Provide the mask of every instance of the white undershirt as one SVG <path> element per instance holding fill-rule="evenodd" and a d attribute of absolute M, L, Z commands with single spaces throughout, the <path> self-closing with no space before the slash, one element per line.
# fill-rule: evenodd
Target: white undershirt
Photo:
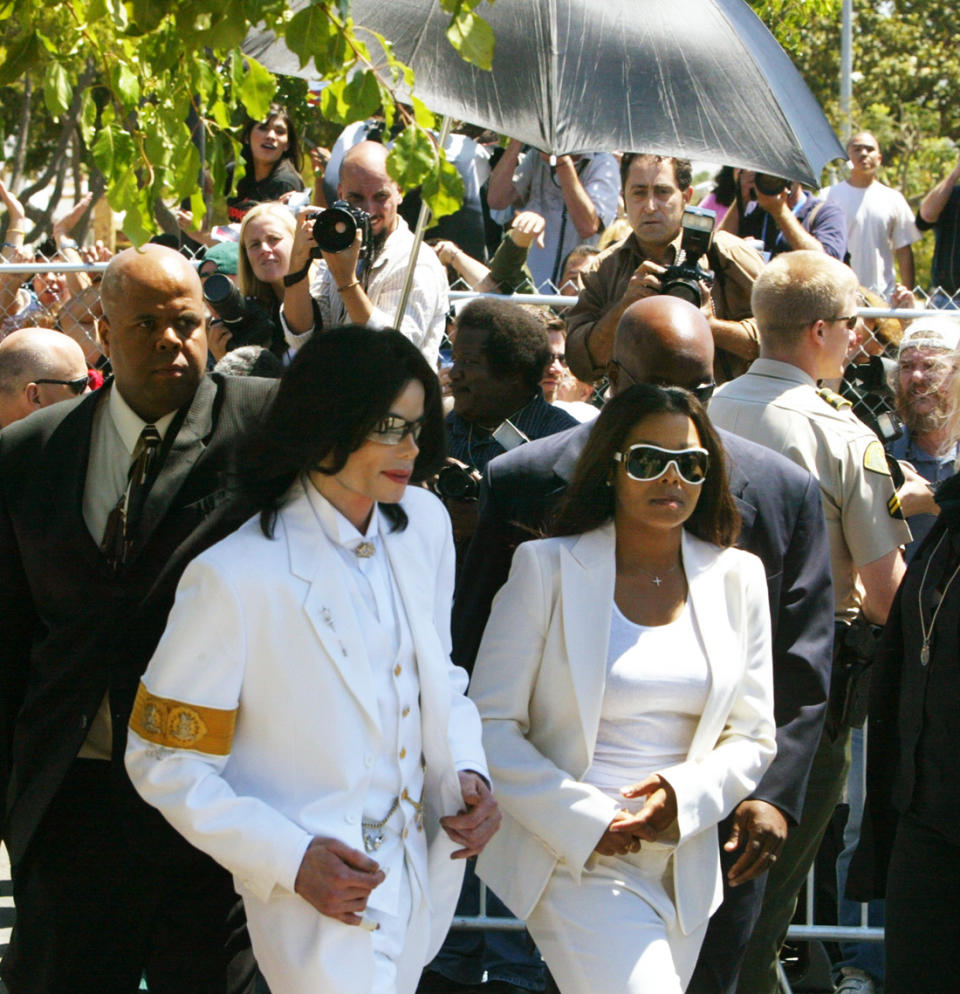
<path fill-rule="evenodd" d="M 599 788 L 630 810 L 640 810 L 645 799 L 625 802 L 618 789 L 685 760 L 709 693 L 710 679 L 702 638 L 696 627 L 688 599 L 676 621 L 661 626 L 649 627 L 628 621 L 614 603 L 611 615 L 607 670 L 598 734 L 592 763 L 583 780 Z"/>

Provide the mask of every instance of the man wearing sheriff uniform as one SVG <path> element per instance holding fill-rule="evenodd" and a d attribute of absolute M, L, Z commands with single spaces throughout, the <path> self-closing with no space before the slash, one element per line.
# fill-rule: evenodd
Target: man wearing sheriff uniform
<path fill-rule="evenodd" d="M 776 865 L 770 871 L 763 907 L 745 958 L 738 987 L 740 994 L 774 994 L 778 987 L 777 956 L 795 907 L 796 895 L 808 871 L 841 792 L 846 774 L 846 754 L 854 686 L 846 678 L 850 635 L 866 623 L 883 624 L 905 569 L 901 547 L 911 539 L 907 525 L 889 514 L 888 502 L 895 492 L 881 444 L 839 395 L 818 387 L 817 381 L 842 376 L 856 321 L 857 280 L 850 268 L 820 252 L 796 251 L 776 257 L 757 278 L 751 297 L 760 336 L 760 356 L 745 374 L 722 387 L 710 404 L 713 423 L 786 455 L 818 477 L 827 522 L 835 600 L 836 639 L 830 713 L 812 769 L 801 823 L 790 835 Z"/>

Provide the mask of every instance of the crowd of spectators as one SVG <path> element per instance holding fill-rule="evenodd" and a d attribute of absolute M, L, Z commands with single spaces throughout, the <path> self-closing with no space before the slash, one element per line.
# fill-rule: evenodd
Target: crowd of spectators
<path fill-rule="evenodd" d="M 247 904 L 303 900 L 354 929 L 372 892 L 378 849 L 400 800 L 413 804 L 400 845 L 403 886 L 430 904 L 424 854 L 405 840 L 435 815 L 463 854 L 478 855 L 495 826 L 488 785 L 504 810 L 502 834 L 467 868 L 457 913 L 477 914 L 479 877 L 491 883 L 486 914 L 527 918 L 540 949 L 526 931 L 457 931 L 422 946 L 416 977 L 394 945 L 422 927 L 373 919 L 374 994 L 515 994 L 548 990 L 776 994 L 780 951 L 803 883 L 839 810 L 847 812 L 831 895 L 840 925 L 860 923 L 860 897 L 870 897 L 869 920 L 893 930 L 889 973 L 879 943 L 844 942 L 835 955 L 834 982 L 843 994 L 907 991 L 904 934 L 916 935 L 916 911 L 901 874 L 928 869 L 910 841 L 960 863 L 954 835 L 936 839 L 956 789 L 938 801 L 931 778 L 944 776 L 956 716 L 915 710 L 927 672 L 903 679 L 914 740 L 902 743 L 889 699 L 865 760 L 871 658 L 889 617 L 883 686 L 933 654 L 939 694 L 955 689 L 955 593 L 960 319 L 951 314 L 960 283 L 960 160 L 917 207 L 880 181 L 882 150 L 869 132 L 850 137 L 848 178 L 819 192 L 751 170 L 725 167 L 703 201 L 717 227 L 700 243 L 691 237 L 692 163 L 639 150 L 554 157 L 511 138 L 498 150 L 467 128 L 444 146 L 468 191 L 461 211 L 432 230 L 411 261 L 419 191 L 402 191 L 386 169 L 390 136 L 379 118 L 348 126 L 331 150 L 311 149 L 315 186 L 308 193 L 294 117 L 277 105 L 242 131 L 244 175 L 226 202 L 225 224 L 196 227 L 188 209 L 172 212 L 178 232 L 139 252 L 72 240 L 93 199 L 79 196 L 43 244 L 28 247 L 25 205 L 0 181 L 5 228 L 0 272 L 0 613 L 9 637 L 0 657 L 0 763 L 18 921 L 0 971 L 10 993 L 133 989 L 144 975 L 152 990 L 264 991 L 227 867 Z M 313 486 L 341 512 L 360 492 L 387 507 L 419 482 L 445 507 L 453 554 L 436 552 L 438 603 L 449 593 L 452 662 L 470 674 L 490 762 L 459 763 L 461 810 L 422 807 L 433 785 L 383 744 L 370 746 L 379 799 L 396 773 L 406 785 L 383 822 L 364 807 L 362 847 L 303 856 L 311 888 L 274 866 L 257 887 L 205 845 L 204 817 L 191 822 L 191 847 L 153 811 L 192 803 L 167 796 L 150 764 L 202 740 L 222 757 L 259 736 L 218 711 L 219 691 L 173 683 L 162 698 L 139 689 L 187 563 L 271 503 L 249 502 L 241 456 L 258 438 L 261 472 L 293 458 L 300 490 Z M 402 361 L 439 375 L 437 408 L 394 381 L 372 428 L 370 398 L 341 397 L 339 373 L 313 385 L 338 397 L 343 431 L 316 466 L 290 453 L 333 411 L 290 383 L 346 325 L 400 335 Z M 379 633 L 369 645 L 421 652 L 418 622 L 391 624 L 403 586 L 376 569 L 349 583 Z M 369 446 L 430 452 L 430 473 L 391 467 L 395 496 L 360 457 Z M 915 318 L 913 244 L 935 229 L 930 303 L 942 313 Z M 738 689 L 717 700 L 716 642 L 737 635 Z M 261 423 L 275 424 L 278 395 L 303 422 L 264 457 Z M 951 883 L 924 882 L 931 909 L 957 926 Z M 638 939 L 625 939 L 605 896 L 621 884 L 639 903 L 620 912 Z M 347 518 L 360 534 L 345 557 L 374 555 L 371 518 Z M 379 682 L 372 708 L 399 707 L 410 687 Z M 951 945 L 943 939 L 920 971 L 933 991 Z M 312 622 L 335 635 L 344 658 L 356 652 L 322 604 Z M 137 733 L 131 783 L 123 764 L 130 721 Z M 601 662 L 588 682 L 576 675 L 582 653 Z M 537 294 L 572 298 L 569 306 L 523 303 Z M 903 309 L 902 319 L 860 315 L 866 308 Z M 610 561 L 588 584 L 593 555 Z M 412 536 L 437 512 L 417 511 Z M 27 275 L 3 263 L 43 265 Z M 437 744 L 411 739 L 425 757 Z"/>

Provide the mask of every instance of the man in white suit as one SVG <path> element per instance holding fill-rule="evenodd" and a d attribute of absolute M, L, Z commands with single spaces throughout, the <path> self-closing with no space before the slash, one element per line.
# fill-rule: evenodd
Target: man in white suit
<path fill-rule="evenodd" d="M 255 954 L 274 994 L 408 994 L 450 924 L 466 857 L 478 854 L 500 820 L 489 787 L 476 708 L 463 696 L 467 675 L 449 662 L 449 617 L 455 559 L 449 518 L 436 497 L 406 483 L 427 470 L 442 448 L 442 412 L 436 378 L 419 352 L 399 332 L 352 328 L 331 331 L 304 345 L 285 377 L 264 429 L 266 456 L 251 460 L 255 477 L 281 480 L 271 499 L 257 501 L 262 513 L 193 561 L 183 576 L 167 630 L 143 678 L 131 720 L 126 765 L 137 788 L 186 838 L 230 870 L 245 905 Z M 288 457 L 293 472 L 277 474 L 277 463 Z M 314 397 L 317 406 L 305 411 L 304 392 Z"/>

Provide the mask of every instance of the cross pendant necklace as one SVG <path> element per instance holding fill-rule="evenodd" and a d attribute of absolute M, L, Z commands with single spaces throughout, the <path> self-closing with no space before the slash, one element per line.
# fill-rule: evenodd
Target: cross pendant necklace
<path fill-rule="evenodd" d="M 662 575 L 658 575 L 638 565 L 637 567 L 641 572 L 645 574 L 650 578 L 650 582 L 654 584 L 658 588 L 662 585 L 664 581 L 663 577 L 668 574 L 678 569 L 679 563 L 675 563 L 667 569 L 662 571 Z"/>

